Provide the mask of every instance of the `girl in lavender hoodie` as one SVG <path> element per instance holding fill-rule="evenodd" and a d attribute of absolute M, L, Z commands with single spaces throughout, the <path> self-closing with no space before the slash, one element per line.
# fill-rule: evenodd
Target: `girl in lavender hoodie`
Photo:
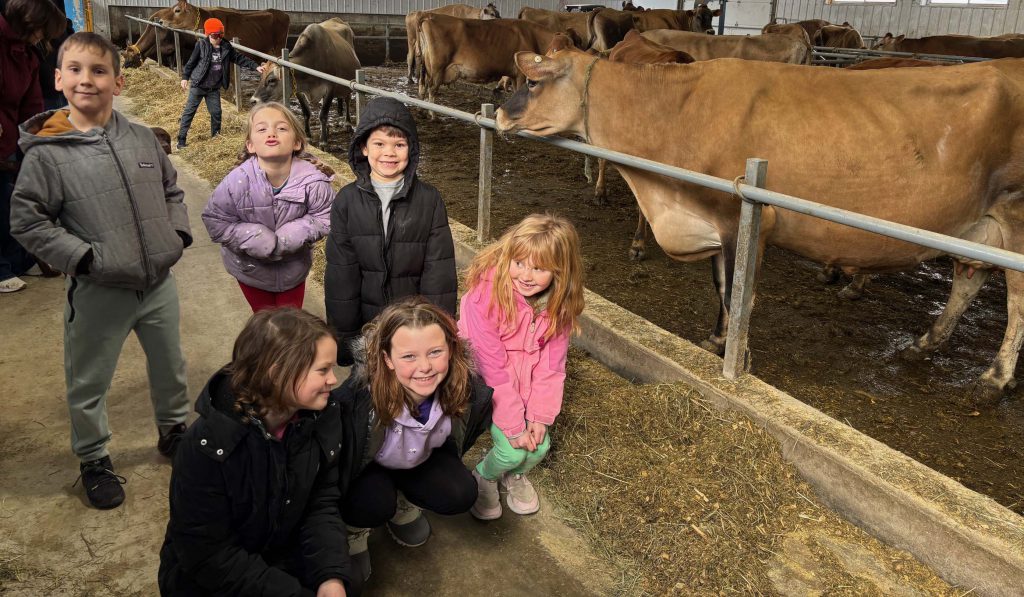
<path fill-rule="evenodd" d="M 302 308 L 306 279 L 312 263 L 311 245 L 328 234 L 330 225 L 330 211 L 334 193 L 331 187 L 333 172 L 307 154 L 302 155 L 307 141 L 295 116 L 282 104 L 271 102 L 259 106 L 250 113 L 247 128 L 245 149 L 240 155 L 239 164 L 219 183 L 201 216 L 213 241 L 222 244 L 222 256 L 227 271 L 237 279 L 245 297 L 254 311 L 283 306 Z"/>
<path fill-rule="evenodd" d="M 584 306 L 580 241 L 570 221 L 557 216 L 532 214 L 508 230 L 499 240 L 478 254 L 467 272 L 467 291 L 460 304 L 459 335 L 469 340 L 484 381 L 493 388 L 492 448 L 472 472 L 478 483 L 479 496 L 470 513 L 482 520 L 496 519 L 502 515 L 498 486 L 499 481 L 507 490 L 506 504 L 517 514 L 532 514 L 539 509 L 539 498 L 526 475 L 547 453 L 551 443 L 547 431 L 561 409 L 569 337 Z"/>
<path fill-rule="evenodd" d="M 349 530 L 349 555 L 363 579 L 371 573 L 366 539 L 371 529 L 384 524 L 398 543 L 412 548 L 424 544 L 430 535 L 430 526 L 420 508 L 446 516 L 467 512 L 477 497 L 477 484 L 461 458 L 491 422 L 491 391 L 474 372 L 464 342 L 459 338 L 455 321 L 445 311 L 419 295 L 400 300 L 385 309 L 366 326 L 352 350 L 355 363 L 351 376 L 331 396 L 340 403 L 344 437 L 339 469 L 342 517 Z"/>

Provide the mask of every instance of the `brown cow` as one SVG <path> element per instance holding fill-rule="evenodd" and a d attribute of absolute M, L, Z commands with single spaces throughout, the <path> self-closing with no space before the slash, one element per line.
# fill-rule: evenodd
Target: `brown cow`
<path fill-rule="evenodd" d="M 795 24 L 801 26 L 806 32 L 809 40 L 814 40 L 817 33 L 821 28 L 832 24 L 824 19 L 810 19 L 796 22 Z"/>
<path fill-rule="evenodd" d="M 691 10 L 655 9 L 631 13 L 635 29 L 642 32 L 660 29 L 669 29 L 681 31 L 690 31 L 700 33 L 713 33 L 712 26 L 712 18 L 720 15 L 721 9 L 712 10 L 705 4 L 701 4 Z"/>
<path fill-rule="evenodd" d="M 819 29 L 812 40 L 812 45 L 821 47 L 836 48 L 862 49 L 866 48 L 863 39 L 857 30 L 850 26 L 844 25 L 827 25 Z"/>
<path fill-rule="evenodd" d="M 629 0 L 624 0 L 622 3 L 622 11 L 636 12 L 639 11 L 646 11 L 642 6 L 635 5 Z"/>
<path fill-rule="evenodd" d="M 338 115 L 347 123 L 349 119 L 350 88 L 292 69 L 288 75 L 281 66 L 269 62 L 251 99 L 252 103 L 282 100 L 282 77 L 292 76 L 292 91 L 297 95 L 304 118 L 305 132 L 308 139 L 312 140 L 310 125 L 311 114 L 310 107 L 322 102 L 319 114 L 321 128 L 320 147 L 326 149 L 328 142 L 328 117 L 332 103 L 336 97 Z M 349 25 L 340 18 L 336 17 L 320 23 L 307 26 L 297 40 L 289 56 L 291 62 L 338 77 L 350 80 L 354 79 L 355 71 L 360 68 L 360 62 L 354 49 L 354 35 Z M 343 100 L 345 109 L 341 111 Z"/>
<path fill-rule="evenodd" d="M 425 14 L 442 14 L 464 18 L 486 20 L 497 19 L 501 18 L 497 7 L 492 3 L 488 3 L 483 9 L 464 4 L 453 4 L 422 11 L 414 11 L 407 14 L 405 18 L 405 24 L 407 36 L 407 76 L 411 84 L 414 80 L 416 72 L 416 61 L 418 57 L 418 45 L 417 36 L 420 17 Z"/>
<path fill-rule="evenodd" d="M 525 51 L 516 55 L 516 64 L 533 84 L 516 92 L 497 112 L 499 130 L 584 135 L 597 146 L 728 179 L 743 171 L 745 159 L 755 156 L 768 159 L 767 189 L 819 201 L 831 206 L 1024 253 L 1024 128 L 1017 124 L 1016 98 L 1024 96 L 1024 61 L 1006 60 L 941 68 L 884 69 L 858 72 L 736 60 L 719 60 L 683 65 L 636 66 L 602 61 L 571 49 L 546 57 Z M 718 350 L 725 348 L 740 202 L 715 191 L 624 166 L 621 170 L 666 254 L 683 262 L 714 258 L 721 312 L 709 345 Z M 763 209 L 759 256 L 768 244 L 851 273 L 902 271 L 942 252 L 765 205 Z M 981 377 L 979 386 L 989 397 L 1012 385 L 1024 330 L 1024 273 L 1006 272 L 1008 322 L 1003 343 L 990 368 Z M 947 342 L 957 321 L 992 272 L 991 266 L 957 257 L 950 300 L 930 331 L 915 341 L 907 354 L 923 354 Z M 843 143 L 830 145 L 830 160 L 809 149 L 807 131 L 825 131 Z M 685 127 L 665 127 L 667 113 L 676 123 L 701 122 L 700 135 Z"/>
<path fill-rule="evenodd" d="M 634 29 L 633 17 L 631 12 L 621 11 L 610 8 L 594 11 L 595 17 L 587 23 L 593 28 L 588 32 L 592 38 L 591 48 L 600 52 L 609 51 L 618 43 L 623 40 L 625 36 L 629 31 Z"/>
<path fill-rule="evenodd" d="M 421 17 L 418 35 L 419 49 L 423 67 L 419 90 L 420 95 L 432 102 L 440 85 L 446 85 L 461 79 L 473 83 L 490 83 L 509 77 L 520 84 L 523 77 L 515 67 L 514 54 L 521 51 L 543 52 L 550 44 L 555 33 L 531 22 L 517 19 L 484 20 L 466 19 L 438 14 L 428 14 Z"/>
<path fill-rule="evenodd" d="M 854 71 L 859 70 L 867 70 L 893 68 L 901 68 L 924 67 L 949 65 L 954 63 L 905 58 L 893 57 L 882 57 L 866 60 L 846 67 L 846 70 Z"/>
<path fill-rule="evenodd" d="M 518 15 L 519 19 L 531 22 L 551 31 L 558 32 L 571 29 L 577 33 L 581 43 L 578 47 L 585 51 L 592 47 L 595 39 L 593 35 L 593 21 L 601 11 L 577 12 L 560 12 L 530 7 L 522 7 Z"/>
<path fill-rule="evenodd" d="M 193 31 L 202 31 L 204 20 L 217 17 L 224 23 L 226 36 L 230 38 L 238 37 L 241 44 L 271 55 L 279 55 L 282 48 L 286 48 L 290 17 L 280 10 L 244 11 L 226 8 L 199 8 L 183 0 L 179 0 L 174 6 L 154 13 L 151 18 L 171 27 Z M 145 57 L 155 56 L 155 37 L 152 26 L 147 26 L 137 43 L 128 47 L 123 54 L 125 67 L 140 67 Z M 161 30 L 160 49 L 163 57 L 174 56 L 173 33 Z M 191 36 L 179 36 L 182 46 L 183 56 L 187 56 L 185 47 L 190 53 L 195 41 Z"/>
<path fill-rule="evenodd" d="M 886 33 L 872 49 L 927 54 L 964 56 L 994 59 L 1012 57 L 1024 57 L 1024 39 L 1010 38 L 995 39 L 956 35 L 940 35 L 915 39 L 902 36 L 893 37 L 891 33 Z"/>
<path fill-rule="evenodd" d="M 811 41 L 806 29 L 797 23 L 777 24 L 771 23 L 766 25 L 762 29 L 762 34 L 772 34 L 785 35 L 804 42 L 810 47 Z"/>
<path fill-rule="evenodd" d="M 642 33 L 644 37 L 654 42 L 686 52 L 699 61 L 721 58 L 740 58 L 748 60 L 779 62 L 798 64 L 809 64 L 812 56 L 810 46 L 801 41 L 787 35 L 771 34 L 750 36 L 734 35 L 712 36 L 684 31 L 656 30 Z"/>

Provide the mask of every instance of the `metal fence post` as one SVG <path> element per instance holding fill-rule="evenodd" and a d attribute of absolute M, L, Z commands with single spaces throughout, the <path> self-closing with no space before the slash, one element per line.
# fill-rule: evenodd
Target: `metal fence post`
<path fill-rule="evenodd" d="M 241 85 L 240 68 L 233 68 L 233 79 L 232 84 L 234 88 L 236 109 L 240 112 L 242 111 L 242 98 Z M 238 37 L 233 37 L 231 41 L 232 45 L 237 45 L 241 42 Z"/>
<path fill-rule="evenodd" d="M 744 198 L 742 202 L 738 233 L 732 291 L 729 310 L 729 324 L 726 340 L 723 374 L 727 379 L 735 379 L 745 372 L 750 318 L 755 291 L 754 287 L 757 271 L 762 204 Z M 745 180 L 746 184 L 763 188 L 765 183 L 768 161 L 756 158 L 749 158 L 746 162 Z"/>
<path fill-rule="evenodd" d="M 162 61 L 162 51 L 161 42 L 160 27 L 154 26 L 154 35 L 156 54 L 156 61 L 159 66 L 163 66 Z"/>
<path fill-rule="evenodd" d="M 390 24 L 385 24 L 385 63 L 391 63 L 390 54 Z"/>
<path fill-rule="evenodd" d="M 287 106 L 289 104 L 291 96 L 291 86 L 290 69 L 286 66 L 282 65 L 282 90 L 283 104 Z M 281 58 L 284 62 L 289 60 L 289 51 L 286 47 L 281 50 Z"/>
<path fill-rule="evenodd" d="M 134 45 L 132 26 L 133 22 L 130 18 L 127 21 L 127 35 L 128 45 Z"/>
<path fill-rule="evenodd" d="M 482 243 L 490 240 L 493 151 L 493 130 L 485 127 L 480 127 L 480 151 L 478 197 L 478 209 L 477 240 Z M 481 105 L 481 113 L 484 118 L 493 119 L 495 114 L 494 104 L 485 103 Z"/>
<path fill-rule="evenodd" d="M 175 55 L 176 63 L 176 69 L 179 79 L 181 78 L 183 72 L 181 50 L 179 32 L 175 30 L 173 34 L 174 36 Z"/>
<path fill-rule="evenodd" d="M 356 118 L 357 126 L 361 115 L 361 114 L 367 100 L 365 94 L 360 91 L 356 91 Z M 365 71 L 358 69 L 355 72 L 355 81 L 356 83 L 365 85 Z"/>

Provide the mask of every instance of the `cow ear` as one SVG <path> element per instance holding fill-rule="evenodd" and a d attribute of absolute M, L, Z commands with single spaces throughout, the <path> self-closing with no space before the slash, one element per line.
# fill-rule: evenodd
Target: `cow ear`
<path fill-rule="evenodd" d="M 900 42 L 904 40 L 905 38 L 905 34 L 902 34 L 895 39 L 896 42 Z"/>
<path fill-rule="evenodd" d="M 531 52 L 518 52 L 515 56 L 515 62 L 522 73 L 530 80 L 536 81 L 550 78 L 561 74 L 566 68 L 565 64 L 554 58 L 550 58 Z"/>
<path fill-rule="evenodd" d="M 883 36 L 882 40 L 884 41 L 891 40 L 893 37 L 891 33 L 892 32 L 888 32 Z"/>

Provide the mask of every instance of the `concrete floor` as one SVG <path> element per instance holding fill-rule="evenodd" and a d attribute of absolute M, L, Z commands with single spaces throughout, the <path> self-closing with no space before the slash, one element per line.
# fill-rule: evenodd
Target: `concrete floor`
<path fill-rule="evenodd" d="M 107 402 L 113 435 L 110 447 L 116 471 L 127 478 L 127 501 L 117 510 L 102 512 L 87 507 L 81 486 L 73 487 L 78 462 L 70 451 L 62 360 L 62 312 L 65 300 L 63 278 L 29 278 L 27 290 L 0 297 L 0 312 L 4 321 L 0 351 L 0 394 L 5 408 L 0 418 L 0 593 L 15 595 L 62 594 L 155 594 L 159 551 L 166 523 L 169 462 L 155 452 L 156 432 L 149 403 L 143 354 L 136 340 L 127 341 Z M 587 545 L 553 515 L 546 501 L 540 515 L 521 517 L 508 513 L 499 521 L 484 524 L 466 516 L 430 518 L 435 534 L 425 546 L 416 549 L 398 547 L 382 529 L 375 532 L 370 541 L 374 572 L 367 590 L 372 595 L 582 595 L 610 593 L 612 584 L 603 563 L 589 553 Z M 195 241 L 174 269 L 182 304 L 182 341 L 188 364 L 190 392 L 194 396 L 212 373 L 228 361 L 233 340 L 251 312 L 235 282 L 223 269 L 218 247 L 209 240 L 199 216 L 212 188 L 186 165 L 174 158 L 188 205 Z M 323 294 L 318 284 L 308 285 L 305 308 L 323 315 Z"/>

